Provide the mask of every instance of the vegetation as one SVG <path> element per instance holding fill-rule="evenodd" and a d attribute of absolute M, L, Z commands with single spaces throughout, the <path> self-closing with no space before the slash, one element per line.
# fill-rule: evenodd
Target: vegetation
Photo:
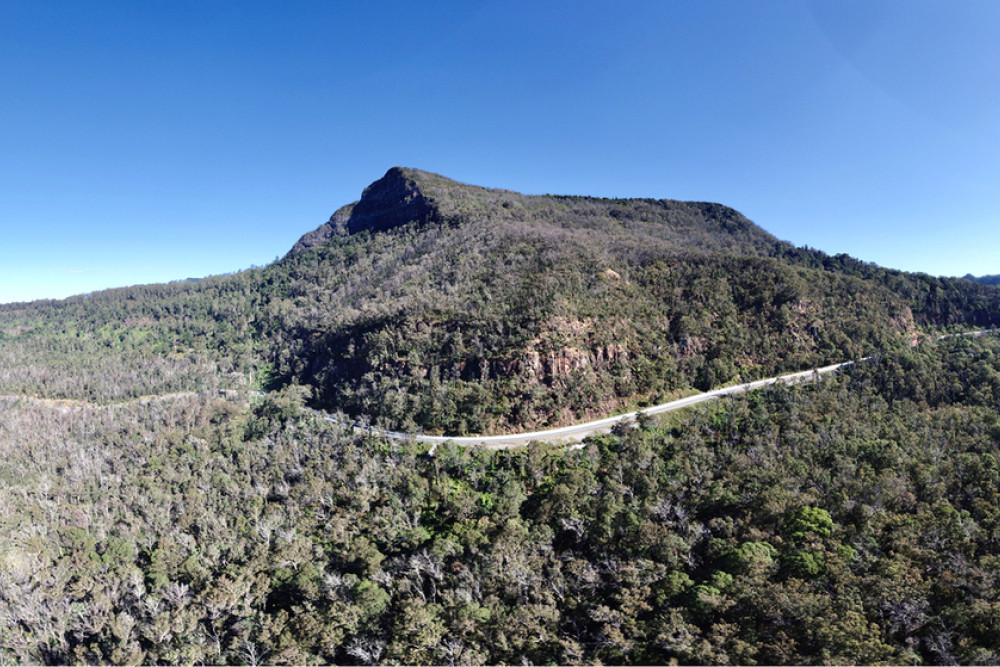
<path fill-rule="evenodd" d="M 773 388 L 703 406 L 666 421 L 593 439 L 580 451 L 541 446 L 498 452 L 443 446 L 431 459 L 418 446 L 353 435 L 317 419 L 291 388 L 253 403 L 195 397 L 64 414 L 53 407 L 5 399 L 0 427 L 0 507 L 0 658 L 18 663 L 482 663 L 875 663 L 997 663 L 1000 653 L 995 624 L 1000 607 L 997 554 L 1000 478 L 1000 342 L 963 337 L 884 356 L 812 385 Z"/>
<path fill-rule="evenodd" d="M 714 204 L 525 195 L 465 186 L 432 174 L 394 169 L 271 266 L 205 280 L 106 291 L 63 301 L 0 305 L 0 663 L 417 664 L 523 663 L 612 664 L 1000 663 L 1000 462 L 1000 341 L 990 336 L 937 338 L 933 333 L 1000 324 L 1000 291 L 971 281 L 904 273 L 779 242 L 733 211 Z M 540 445 L 495 452 L 379 439 L 327 422 L 317 407 L 399 429 L 454 433 L 521 430 L 649 404 L 672 394 L 868 356 L 872 358 L 812 384 L 774 387 L 713 402 L 590 439 L 580 448 Z"/>
<path fill-rule="evenodd" d="M 110 403 L 145 395 L 224 388 L 241 388 L 254 383 L 262 368 L 254 336 L 254 309 L 261 304 L 259 269 L 195 282 L 142 286 L 104 291 L 63 300 L 0 305 L 0 394 L 26 395 Z"/>
<path fill-rule="evenodd" d="M 715 204 L 527 195 L 462 185 L 439 176 L 395 168 L 366 190 L 360 202 L 344 207 L 280 261 L 265 268 L 194 282 L 113 290 L 67 300 L 0 306 L 0 393 L 109 402 L 174 391 L 299 384 L 313 388 L 313 405 L 365 418 L 390 429 L 453 434 L 507 432 L 563 424 L 653 404 L 680 393 L 832 363 L 907 346 L 930 328 L 994 326 L 1000 322 L 1000 291 L 970 282 L 904 273 L 780 242 L 733 210 Z"/>
<path fill-rule="evenodd" d="M 992 286 L 1000 285 L 1000 275 L 986 275 L 977 277 L 967 273 L 963 278 L 969 280 Z"/>

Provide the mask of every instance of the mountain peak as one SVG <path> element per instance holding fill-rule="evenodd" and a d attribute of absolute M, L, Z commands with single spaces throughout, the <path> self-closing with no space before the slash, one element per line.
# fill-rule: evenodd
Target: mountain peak
<path fill-rule="evenodd" d="M 436 218 L 436 210 L 433 205 L 433 201 L 423 193 L 418 183 L 428 173 L 394 166 L 380 179 L 365 188 L 359 201 L 353 208 L 346 224 L 348 234 L 353 234 L 364 230 L 381 231 L 400 226 L 412 222 L 426 222 Z"/>
<path fill-rule="evenodd" d="M 433 199 L 427 196 L 421 188 L 423 184 L 456 183 L 442 176 L 419 170 L 397 166 L 389 169 L 384 176 L 365 188 L 359 201 L 338 209 L 325 224 L 303 236 L 292 249 L 290 254 L 294 255 L 316 246 L 322 245 L 335 236 L 344 236 L 368 230 L 383 231 L 414 222 L 428 222 L 440 218 Z"/>
<path fill-rule="evenodd" d="M 381 232 L 412 224 L 420 225 L 447 222 L 461 227 L 484 221 L 495 227 L 514 221 L 521 226 L 559 228 L 561 233 L 583 233 L 583 229 L 612 235 L 624 227 L 643 228 L 645 233 L 675 249 L 686 248 L 705 252 L 722 251 L 754 254 L 770 252 L 777 240 L 733 209 L 718 204 L 647 199 L 609 199 L 575 196 L 525 195 L 507 190 L 468 185 L 431 172 L 396 166 L 365 188 L 359 200 L 336 211 L 328 222 L 302 237 L 289 254 L 294 255 L 325 244 L 335 237 L 344 237 L 363 232 Z"/>

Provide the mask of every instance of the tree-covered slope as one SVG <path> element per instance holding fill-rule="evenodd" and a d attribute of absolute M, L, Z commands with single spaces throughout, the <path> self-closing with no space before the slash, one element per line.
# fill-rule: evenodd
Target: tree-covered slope
<path fill-rule="evenodd" d="M 256 330 L 257 316 L 263 299 L 259 269 L 196 281 L 113 289 L 62 300 L 0 305 L 0 394 L 25 394 L 39 397 L 79 399 L 107 403 L 148 395 L 207 389 L 246 387 L 256 382 L 260 367 Z"/>
<path fill-rule="evenodd" d="M 971 282 L 908 274 L 779 242 L 728 208 L 707 204 L 526 195 L 466 186 L 421 171 L 393 170 L 270 267 L 197 281 L 111 290 L 61 301 L 0 305 L 0 663 L 417 664 L 530 663 L 611 664 L 998 663 L 1000 504 L 1000 345 L 994 337 L 927 338 L 931 330 L 993 326 L 1000 320 L 1000 290 Z M 565 421 L 731 380 L 870 355 L 874 357 L 814 383 L 730 397 L 565 448 L 541 445 L 496 452 L 386 440 L 329 423 L 303 403 L 369 416 L 385 426 L 453 432 L 518 429 Z M 24 396 L 86 399 L 89 404 L 26 400 Z M 215 391 L 265 385 L 267 395 Z"/>
<path fill-rule="evenodd" d="M 367 189 L 358 203 L 339 209 L 328 223 L 308 235 L 271 272 L 283 281 L 272 297 L 269 323 L 277 378 L 314 386 L 319 404 L 370 417 L 389 428 L 453 433 L 499 431 L 558 424 L 662 400 L 673 393 L 858 357 L 915 340 L 918 326 L 996 321 L 1000 299 L 970 285 L 889 271 L 840 256 L 833 258 L 778 241 L 732 209 L 710 203 L 534 196 L 463 185 L 424 171 L 394 169 Z"/>
<path fill-rule="evenodd" d="M 990 325 L 1000 321 L 1000 292 L 971 282 L 907 274 L 782 243 L 733 210 L 717 204 L 663 200 L 541 196 L 470 186 L 418 170 L 394 168 L 319 228 L 305 235 L 286 257 L 268 267 L 199 281 L 111 290 L 62 301 L 0 306 L 0 393 L 115 401 L 145 394 L 261 384 L 272 390 L 293 382 L 309 387 L 316 405 L 369 419 L 389 428 L 454 433 L 510 431 L 564 423 L 656 402 L 678 393 L 850 359 L 909 344 L 926 327 Z"/>
<path fill-rule="evenodd" d="M 429 458 L 423 445 L 351 434 L 298 407 L 293 388 L 262 398 L 254 405 L 205 396 L 68 413 L 41 405 L 0 398 L 0 661 L 13 664 L 762 664 L 996 664 L 1000 658 L 1000 560 L 996 554 L 1000 524 L 1000 345 L 995 338 L 955 338 L 883 356 L 812 384 L 774 387 L 710 404 L 597 438 L 572 451 L 544 445 L 498 452 L 442 446 Z"/>

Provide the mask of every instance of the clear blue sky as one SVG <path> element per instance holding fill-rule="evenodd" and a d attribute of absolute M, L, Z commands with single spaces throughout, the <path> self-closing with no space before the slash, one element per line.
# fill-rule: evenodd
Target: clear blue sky
<path fill-rule="evenodd" d="M 764 228 L 789 241 L 894 267 L 943 275 L 1000 272 L 1000 2 L 924 2 L 919 0 L 558 2 L 184 1 L 58 2 L 3 0 L 0 14 L 0 302 L 69 295 L 107 287 L 223 273 L 270 262 L 395 164 L 428 169 L 465 182 L 528 192 L 657 197 L 721 202 L 739 209 Z"/>

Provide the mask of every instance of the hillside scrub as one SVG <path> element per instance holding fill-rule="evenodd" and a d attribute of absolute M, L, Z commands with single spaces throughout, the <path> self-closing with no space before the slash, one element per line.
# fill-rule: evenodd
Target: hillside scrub
<path fill-rule="evenodd" d="M 0 398 L 0 660 L 13 663 L 410 664 L 536 663 L 615 664 L 997 663 L 1000 657 L 995 621 L 999 608 L 996 545 L 1000 507 L 1000 341 L 961 338 L 887 354 L 810 385 L 778 386 L 708 404 L 588 441 L 580 451 L 540 445 L 498 452 L 443 446 L 430 458 L 421 446 L 350 434 L 302 408 L 307 392 L 294 387 L 246 402 L 200 397 L 66 413 L 38 404 Z"/>
<path fill-rule="evenodd" d="M 317 405 L 365 416 L 389 429 L 452 434 L 505 432 L 559 425 L 656 403 L 677 393 L 839 362 L 906 345 L 920 336 L 918 327 L 996 323 L 1000 294 L 970 283 L 902 273 L 781 243 L 733 210 L 719 205 L 661 200 L 613 200 L 578 197 L 534 196 L 462 185 L 436 175 L 410 170 L 392 170 L 362 196 L 382 199 L 386 190 L 420 200 L 410 222 L 393 207 L 394 225 L 370 232 L 345 209 L 309 237 L 323 244 L 297 248 L 271 270 L 284 276 L 270 300 L 272 361 L 278 385 L 292 381 L 316 387 Z"/>
<path fill-rule="evenodd" d="M 0 393 L 112 403 L 147 394 L 254 387 L 271 390 L 295 384 L 312 388 L 312 405 L 398 430 L 448 434 L 499 433 L 561 425 L 654 404 L 674 395 L 848 360 L 905 347 L 927 330 L 1000 324 L 1000 290 L 975 283 L 888 270 L 841 255 L 833 257 L 778 241 L 734 210 L 713 203 L 529 195 L 464 185 L 424 171 L 393 169 L 318 229 L 306 235 L 286 257 L 264 268 L 195 281 L 109 290 L 62 301 L 0 305 Z"/>

